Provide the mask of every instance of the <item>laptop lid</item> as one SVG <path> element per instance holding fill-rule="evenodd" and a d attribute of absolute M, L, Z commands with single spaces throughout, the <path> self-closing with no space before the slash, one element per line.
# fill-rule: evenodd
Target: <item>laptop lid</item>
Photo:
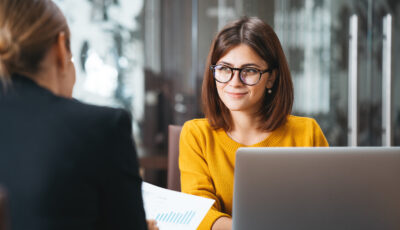
<path fill-rule="evenodd" d="M 239 148 L 236 157 L 233 204 L 233 229 L 277 229 L 281 230 L 306 229 L 335 229 L 396 230 L 400 229 L 400 147 L 358 147 L 354 148 L 344 147 L 315 148 Z"/>

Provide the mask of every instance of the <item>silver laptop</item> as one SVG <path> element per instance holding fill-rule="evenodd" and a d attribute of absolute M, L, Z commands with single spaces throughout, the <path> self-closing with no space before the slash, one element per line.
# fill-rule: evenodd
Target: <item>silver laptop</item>
<path fill-rule="evenodd" d="M 351 148 L 347 147 L 331 147 L 329 148 L 240 148 L 237 152 L 234 184 L 233 213 L 233 230 L 240 230 L 250 229 L 295 230 L 305 229 L 310 230 L 340 230 L 344 229 L 381 230 L 400 230 L 400 148 L 372 147 Z"/>

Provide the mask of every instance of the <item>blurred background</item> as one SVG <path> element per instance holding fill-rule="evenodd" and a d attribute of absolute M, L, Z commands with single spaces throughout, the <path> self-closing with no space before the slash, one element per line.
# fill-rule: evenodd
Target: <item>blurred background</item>
<path fill-rule="evenodd" d="M 369 146 L 400 145 L 400 43 L 396 42 L 400 37 L 400 1 L 396 0 L 55 0 L 67 17 L 72 33 L 72 46 L 77 72 L 77 80 L 74 90 L 74 97 L 85 102 L 128 109 L 133 117 L 133 130 L 142 166 L 146 169 L 145 180 L 163 186 L 165 181 L 168 129 L 169 124 L 181 125 L 187 120 L 203 116 L 200 101 L 202 79 L 207 55 L 213 38 L 224 25 L 243 16 L 257 16 L 272 26 L 280 39 L 290 66 L 295 90 L 294 115 L 313 117 L 318 121 L 331 146 Z"/>

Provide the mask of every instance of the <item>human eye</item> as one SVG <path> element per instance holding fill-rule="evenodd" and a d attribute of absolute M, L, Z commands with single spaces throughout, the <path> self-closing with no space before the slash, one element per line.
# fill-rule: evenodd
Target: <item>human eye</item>
<path fill-rule="evenodd" d="M 243 71 L 247 76 L 251 75 L 255 75 L 259 73 L 259 70 L 254 68 L 244 68 Z"/>
<path fill-rule="evenodd" d="M 222 65 L 217 65 L 216 68 L 216 70 L 223 72 L 231 72 L 231 71 L 230 67 Z"/>

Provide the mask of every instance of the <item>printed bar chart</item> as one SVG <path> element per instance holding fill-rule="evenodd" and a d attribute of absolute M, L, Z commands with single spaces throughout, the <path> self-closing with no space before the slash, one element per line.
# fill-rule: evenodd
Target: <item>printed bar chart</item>
<path fill-rule="evenodd" d="M 187 211 L 183 213 L 172 212 L 166 213 L 158 213 L 155 219 L 158 222 L 172 223 L 177 224 L 186 225 L 190 224 L 191 220 L 192 220 L 196 213 L 193 211 Z"/>
<path fill-rule="evenodd" d="M 143 197 L 143 201 L 146 215 L 146 219 L 153 219 L 157 221 L 157 225 L 160 230 L 195 230 L 209 210 L 214 202 L 214 200 L 170 190 L 158 187 L 145 182 L 143 182 L 142 187 Z"/>

